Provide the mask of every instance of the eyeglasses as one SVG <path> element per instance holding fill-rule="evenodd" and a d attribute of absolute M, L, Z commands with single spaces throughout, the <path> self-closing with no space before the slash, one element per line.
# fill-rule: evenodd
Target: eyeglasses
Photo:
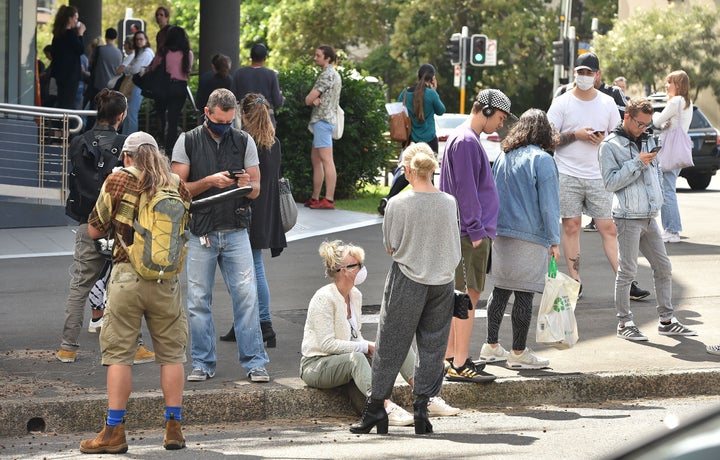
<path fill-rule="evenodd" d="M 649 127 L 652 123 L 651 121 L 647 123 L 641 122 L 631 115 L 630 116 L 630 117 L 636 124 L 639 129 L 645 129 Z"/>
<path fill-rule="evenodd" d="M 343 266 L 342 266 L 336 270 L 338 272 L 344 268 L 347 269 L 353 268 L 355 267 L 362 268 L 363 264 L 361 263 L 354 263 L 356 264 L 351 264 Z"/>

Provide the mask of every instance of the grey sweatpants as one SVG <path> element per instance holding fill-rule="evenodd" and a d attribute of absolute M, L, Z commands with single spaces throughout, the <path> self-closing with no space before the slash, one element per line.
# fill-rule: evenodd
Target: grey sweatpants
<path fill-rule="evenodd" d="M 415 367 L 413 393 L 417 396 L 435 397 L 440 391 L 443 379 L 443 360 L 448 340 L 453 308 L 453 280 L 443 285 L 426 285 L 415 282 L 405 276 L 401 271 L 397 263 L 393 263 L 386 279 L 378 329 L 375 354 L 372 365 L 372 399 L 386 399 L 390 398 L 396 377 L 415 336 L 417 345 L 417 357 Z"/>

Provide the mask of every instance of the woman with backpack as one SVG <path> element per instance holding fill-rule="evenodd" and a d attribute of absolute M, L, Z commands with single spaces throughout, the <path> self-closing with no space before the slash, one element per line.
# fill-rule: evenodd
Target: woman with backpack
<path fill-rule="evenodd" d="M 396 101 L 404 103 L 411 120 L 411 127 L 410 138 L 404 148 L 411 143 L 423 142 L 429 145 L 433 152 L 438 155 L 438 139 L 436 134 L 435 115 L 441 115 L 445 113 L 446 109 L 439 96 L 437 89 L 436 71 L 433 65 L 427 63 L 420 66 L 418 73 L 418 79 L 414 86 L 409 86 L 402 91 Z M 388 201 L 409 185 L 400 165 L 394 173 L 394 180 L 388 195 L 379 202 L 378 211 L 383 216 Z M 402 158 L 400 158 L 398 164 L 402 164 Z"/>

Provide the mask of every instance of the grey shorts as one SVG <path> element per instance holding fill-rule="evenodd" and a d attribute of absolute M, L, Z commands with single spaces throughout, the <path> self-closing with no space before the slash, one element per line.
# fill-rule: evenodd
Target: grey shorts
<path fill-rule="evenodd" d="M 603 219 L 611 219 L 612 204 L 613 194 L 605 189 L 603 179 L 583 179 L 563 174 L 559 174 L 560 212 L 562 218 L 571 218 L 578 217 L 585 214 L 592 218 Z"/>

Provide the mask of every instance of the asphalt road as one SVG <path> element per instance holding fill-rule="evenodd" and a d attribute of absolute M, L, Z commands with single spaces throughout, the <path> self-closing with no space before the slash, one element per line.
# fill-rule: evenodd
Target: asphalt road
<path fill-rule="evenodd" d="M 389 435 L 355 435 L 348 432 L 348 425 L 356 419 L 335 418 L 287 420 L 193 426 L 184 428 L 187 449 L 169 452 L 162 449 L 163 429 L 130 430 L 128 437 L 129 449 L 124 458 L 151 459 L 315 459 L 417 459 L 422 458 L 483 459 L 531 459 L 538 460 L 611 458 L 613 454 L 663 433 L 668 429 L 720 406 L 720 396 L 711 397 L 625 402 L 608 401 L 600 404 L 498 408 L 483 410 L 467 410 L 456 416 L 432 419 L 435 434 L 421 436 L 415 435 L 412 427 L 390 427 Z M 82 439 L 95 437 L 95 433 L 64 435 L 43 433 L 13 438 L 0 438 L 0 458 L 29 459 L 65 459 L 79 456 L 78 446 Z M 83 459 L 100 458 L 104 456 L 82 455 Z"/>

